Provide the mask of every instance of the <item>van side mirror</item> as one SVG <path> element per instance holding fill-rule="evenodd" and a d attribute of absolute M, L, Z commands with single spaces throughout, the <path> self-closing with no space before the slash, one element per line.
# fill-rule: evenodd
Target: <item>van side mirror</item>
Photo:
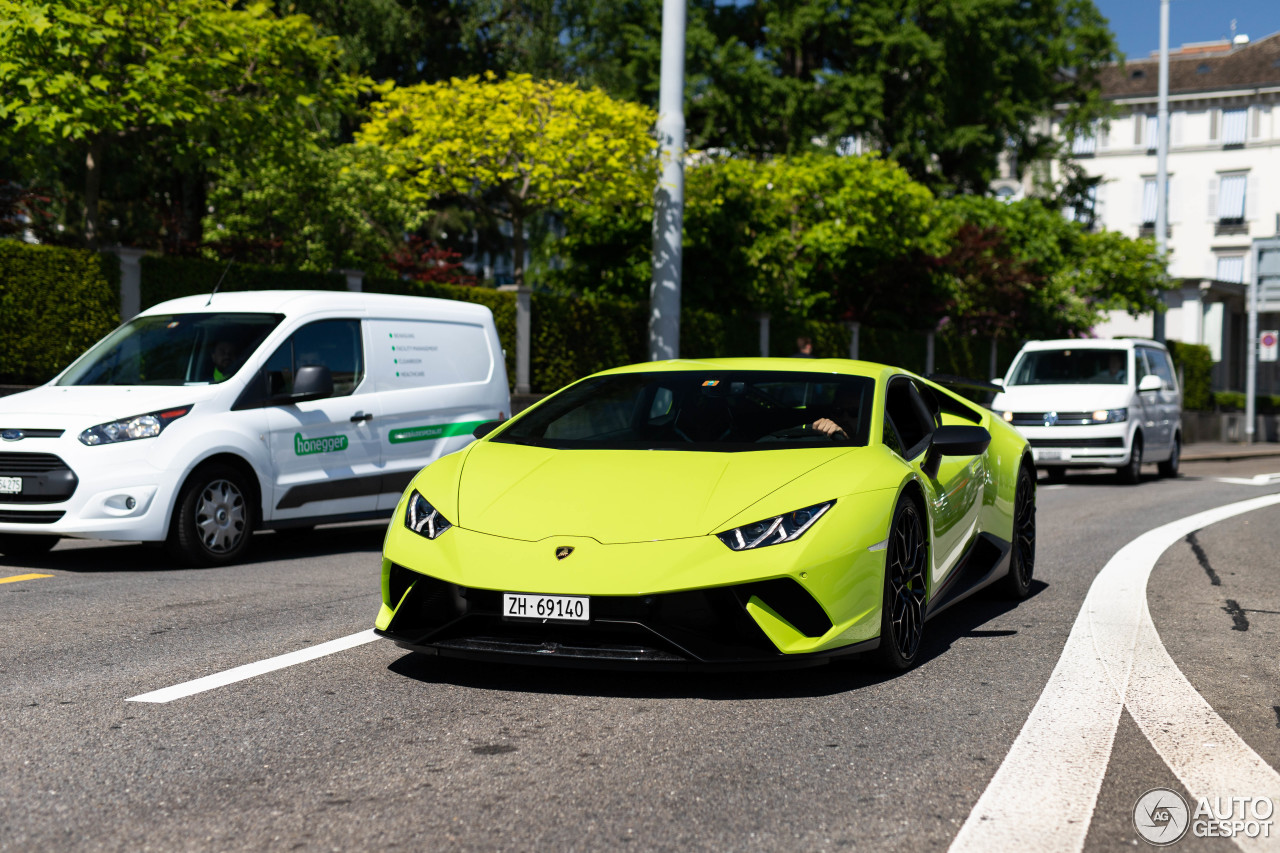
<path fill-rule="evenodd" d="M 1004 381 L 1002 377 L 995 377 L 990 380 L 990 384 L 998 386 L 1001 388 L 1005 387 L 1004 386 Z"/>
<path fill-rule="evenodd" d="M 1164 389 L 1164 382 L 1157 374 L 1148 374 L 1141 379 L 1138 388 L 1139 392 L 1158 391 Z"/>
<path fill-rule="evenodd" d="M 334 388 L 331 372 L 325 365 L 305 365 L 298 368 L 294 378 L 294 386 L 292 392 L 286 397 L 290 403 L 302 402 L 326 398 L 333 396 Z"/>
<path fill-rule="evenodd" d="M 961 425 L 945 425 L 936 429 L 932 435 L 929 449 L 922 467 L 922 472 L 932 479 L 936 475 L 943 456 L 976 456 L 984 452 L 990 444 L 991 436 L 987 429 L 979 426 Z"/>
<path fill-rule="evenodd" d="M 482 423 L 475 427 L 472 434 L 476 439 L 480 439 L 494 431 L 498 427 L 502 425 L 503 421 L 499 420 L 495 420 Z"/>

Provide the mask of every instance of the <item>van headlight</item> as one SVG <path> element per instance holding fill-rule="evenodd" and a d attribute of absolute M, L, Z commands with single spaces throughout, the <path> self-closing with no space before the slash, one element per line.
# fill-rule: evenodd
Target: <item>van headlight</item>
<path fill-rule="evenodd" d="M 829 501 L 824 503 L 791 512 L 772 518 L 738 527 L 716 534 L 723 543 L 734 551 L 748 550 L 795 540 L 802 536 L 835 502 Z"/>
<path fill-rule="evenodd" d="M 77 437 L 81 443 L 90 446 L 117 443 L 158 436 L 169 424 L 190 412 L 193 407 L 189 405 L 125 418 L 89 427 Z"/>
<path fill-rule="evenodd" d="M 1127 408 L 1120 408 L 1109 410 L 1097 410 L 1092 413 L 1092 419 L 1094 423 L 1114 423 L 1125 422 L 1127 419 Z"/>
<path fill-rule="evenodd" d="M 441 535 L 453 525 L 418 492 L 414 490 L 409 498 L 404 522 L 406 527 L 417 534 L 433 540 Z"/>

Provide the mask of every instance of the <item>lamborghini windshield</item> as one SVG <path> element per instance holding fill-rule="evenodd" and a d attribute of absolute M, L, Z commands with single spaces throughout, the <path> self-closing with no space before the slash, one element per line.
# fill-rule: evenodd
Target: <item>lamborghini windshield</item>
<path fill-rule="evenodd" d="M 874 382 L 871 378 L 815 373 L 774 371 L 712 371 L 630 373 L 595 377 L 570 386 L 496 435 L 493 441 L 569 449 L 662 449 L 712 451 L 734 451 L 808 447 L 855 446 L 867 444 Z"/>
<path fill-rule="evenodd" d="M 200 385 L 221 383 L 232 376 L 284 317 L 278 314 L 242 313 L 192 313 L 142 316 L 134 319 L 117 329 L 89 350 L 58 381 L 57 385 Z"/>

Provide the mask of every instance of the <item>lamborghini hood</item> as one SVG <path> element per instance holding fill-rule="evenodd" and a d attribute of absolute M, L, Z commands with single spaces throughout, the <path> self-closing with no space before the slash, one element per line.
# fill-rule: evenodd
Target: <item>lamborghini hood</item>
<path fill-rule="evenodd" d="M 557 450 L 494 442 L 477 442 L 466 456 L 459 482 L 457 525 L 470 530 L 525 541 L 537 541 L 552 536 L 587 536 L 605 545 L 693 537 L 715 532 L 729 519 L 782 486 L 857 448 L 823 448 L 736 452 Z M 813 495 L 814 503 L 831 496 Z"/>

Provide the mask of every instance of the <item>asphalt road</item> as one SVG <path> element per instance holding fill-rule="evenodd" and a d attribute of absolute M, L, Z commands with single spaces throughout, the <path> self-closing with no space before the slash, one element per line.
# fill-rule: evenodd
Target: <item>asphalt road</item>
<path fill-rule="evenodd" d="M 1146 530 L 1211 507 L 1280 491 L 1280 484 L 1249 479 L 1280 468 L 1280 459 L 1185 463 L 1183 477 L 1124 487 L 1105 474 L 1081 474 L 1039 492 L 1039 542 L 1034 595 L 1016 607 L 984 596 L 928 623 L 924 662 L 910 673 L 888 678 L 863 665 L 767 674 L 629 675 L 461 664 L 408 655 L 382 639 L 160 705 L 126 699 L 369 629 L 378 606 L 380 525 L 325 527 L 304 536 L 259 533 L 249 564 L 218 570 L 175 569 L 155 547 L 64 541 L 47 557 L 19 565 L 0 557 L 0 578 L 42 573 L 0 587 L 0 850 L 945 850 L 952 844 L 1046 688 L 1094 577 L 1118 549 Z M 1280 629 L 1280 506 L 1210 525 L 1163 552 L 1147 587 L 1151 617 L 1177 667 L 1226 723 L 1272 767 L 1280 766 L 1280 697 L 1275 635 Z M 1084 846 L 1089 851 L 1142 846 L 1131 819 L 1137 797 L 1152 787 L 1181 785 L 1127 711 L 1121 717 Z M 1235 850 L 1230 840 L 1186 838 L 1175 849 Z"/>

